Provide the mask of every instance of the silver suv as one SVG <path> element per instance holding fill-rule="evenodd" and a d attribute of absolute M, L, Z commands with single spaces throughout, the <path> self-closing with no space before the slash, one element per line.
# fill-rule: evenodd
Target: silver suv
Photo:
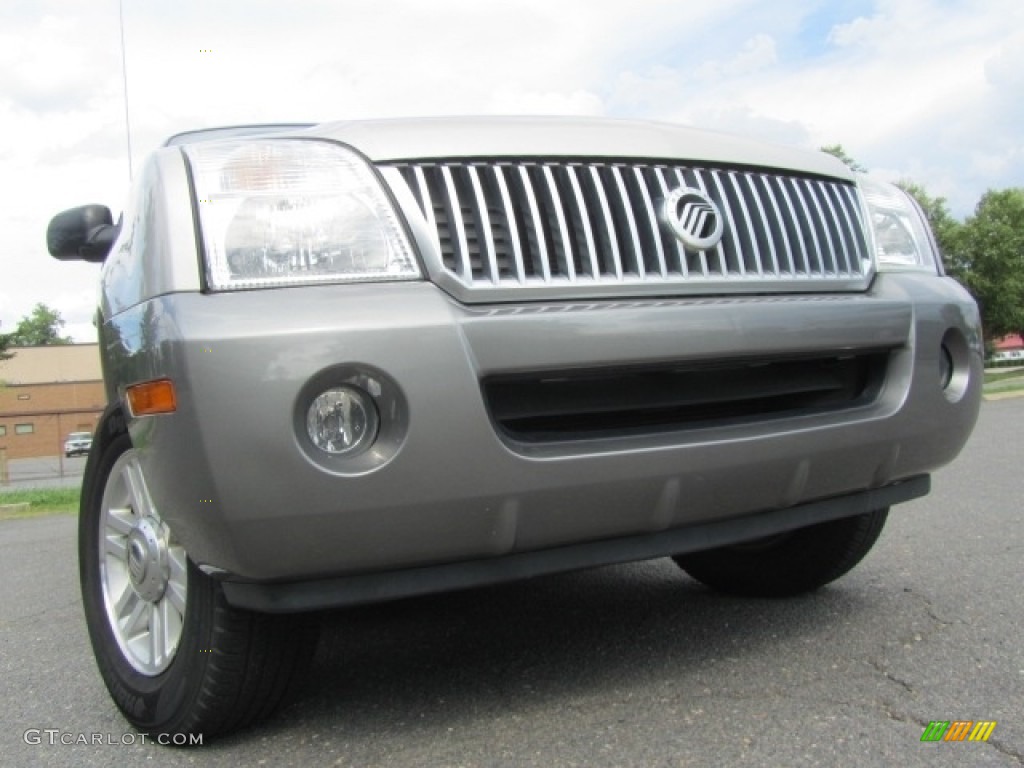
<path fill-rule="evenodd" d="M 98 666 L 115 702 L 135 727 L 154 733 L 227 732 L 271 711 L 316 641 L 310 612 L 612 563 L 670 556 L 691 576 L 720 592 L 783 597 L 818 588 L 852 569 L 877 540 L 890 506 L 928 493 L 930 472 L 957 456 L 974 426 L 980 399 L 982 345 L 977 308 L 965 290 L 946 276 L 921 211 L 900 189 L 855 175 L 833 157 L 662 124 L 581 119 L 460 119 L 378 121 L 228 129 L 177 136 L 149 157 L 117 226 L 104 206 L 84 206 L 55 216 L 47 236 L 54 257 L 103 262 L 98 325 L 109 405 L 97 430 L 81 494 L 80 567 L 85 612 Z"/>
<path fill-rule="evenodd" d="M 89 432 L 73 432 L 68 435 L 64 445 L 64 451 L 67 458 L 80 455 L 87 455 L 91 449 L 92 441 L 92 434 Z"/>

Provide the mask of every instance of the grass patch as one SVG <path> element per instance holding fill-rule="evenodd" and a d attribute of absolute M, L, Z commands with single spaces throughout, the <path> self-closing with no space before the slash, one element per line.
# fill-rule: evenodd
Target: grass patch
<path fill-rule="evenodd" d="M 1014 381 L 1001 382 L 997 384 L 984 386 L 983 395 L 991 395 L 995 396 L 1021 392 L 1024 392 L 1024 378 Z"/>
<path fill-rule="evenodd" d="M 8 510 L 0 509 L 0 519 L 31 517 L 50 514 L 74 514 L 78 512 L 80 487 L 69 487 L 4 491 L 0 489 L 0 506 L 28 504 L 27 508 Z"/>
<path fill-rule="evenodd" d="M 995 398 L 1006 396 L 1015 396 L 1024 391 L 1024 368 L 1019 367 L 1010 370 L 1000 371 L 987 370 L 984 375 L 983 394 Z"/>
<path fill-rule="evenodd" d="M 984 375 L 984 383 L 988 384 L 1009 379 L 1020 378 L 1024 381 L 1024 371 L 1018 369 L 1005 371 L 986 371 Z"/>

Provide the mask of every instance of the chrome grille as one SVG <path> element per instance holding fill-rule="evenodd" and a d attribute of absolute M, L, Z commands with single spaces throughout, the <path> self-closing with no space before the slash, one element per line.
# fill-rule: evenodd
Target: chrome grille
<path fill-rule="evenodd" d="M 673 287 L 699 292 L 724 291 L 851 290 L 864 288 L 872 270 L 857 187 L 843 182 L 751 171 L 692 167 L 651 163 L 497 161 L 493 162 L 418 162 L 393 165 L 414 197 L 444 273 L 469 290 L 533 287 L 616 287 L 642 287 L 671 292 Z M 704 252 L 686 248 L 663 220 L 662 203 L 672 190 L 682 187 L 700 190 L 714 201 L 726 221 L 721 242 Z"/>

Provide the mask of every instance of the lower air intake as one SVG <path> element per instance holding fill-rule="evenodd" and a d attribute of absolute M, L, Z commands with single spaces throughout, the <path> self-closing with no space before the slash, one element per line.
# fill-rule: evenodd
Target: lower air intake
<path fill-rule="evenodd" d="M 551 372 L 522 375 L 489 377 L 482 382 L 484 396 L 494 423 L 505 436 L 519 442 L 555 442 L 641 434 L 742 423 L 847 409 L 871 403 L 881 389 L 888 357 L 886 350 L 795 359 L 745 360 L 711 364 L 672 365 L 624 369 Z"/>

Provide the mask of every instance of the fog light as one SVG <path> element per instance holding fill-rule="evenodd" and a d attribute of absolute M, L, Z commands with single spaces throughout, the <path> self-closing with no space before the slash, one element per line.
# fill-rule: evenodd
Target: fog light
<path fill-rule="evenodd" d="M 338 386 L 325 391 L 315 398 L 308 409 L 306 422 L 307 432 L 313 444 L 319 449 L 331 455 L 352 455 L 362 452 L 374 442 L 378 431 L 379 419 L 376 407 L 370 395 L 358 388 L 350 386 Z"/>
<path fill-rule="evenodd" d="M 944 342 L 941 346 L 939 365 L 940 386 L 942 390 L 947 390 L 952 381 L 954 370 L 954 366 L 952 354 Z"/>

